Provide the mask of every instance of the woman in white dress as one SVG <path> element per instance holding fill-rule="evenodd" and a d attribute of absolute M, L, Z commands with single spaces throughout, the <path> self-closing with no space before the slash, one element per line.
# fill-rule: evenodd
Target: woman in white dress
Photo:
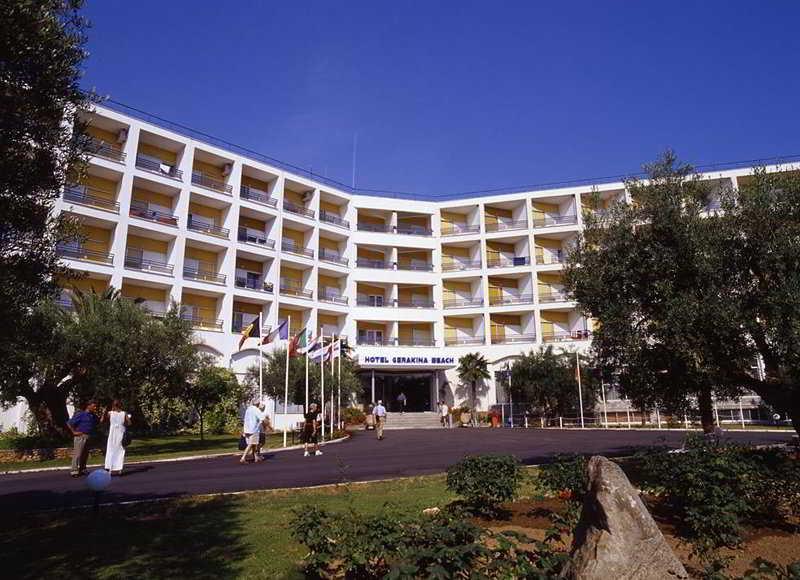
<path fill-rule="evenodd" d="M 123 440 L 127 428 L 131 423 L 129 414 L 122 410 L 122 406 L 120 400 L 113 400 L 111 410 L 107 412 L 105 418 L 108 422 L 109 426 L 109 431 L 105 456 L 105 469 L 113 475 L 117 475 L 122 472 L 125 455 L 125 448 L 123 445 Z"/>

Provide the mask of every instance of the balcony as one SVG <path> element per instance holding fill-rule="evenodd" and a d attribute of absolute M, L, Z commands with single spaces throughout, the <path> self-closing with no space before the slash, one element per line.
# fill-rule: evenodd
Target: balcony
<path fill-rule="evenodd" d="M 491 343 L 494 344 L 504 344 L 527 343 L 532 343 L 536 341 L 536 336 L 535 332 L 530 334 L 505 335 L 503 336 L 492 336 Z"/>
<path fill-rule="evenodd" d="M 500 221 L 492 223 L 486 223 L 486 232 L 496 232 L 503 231 L 527 229 L 528 225 L 527 220 L 520 220 L 516 221 Z"/>
<path fill-rule="evenodd" d="M 460 271 L 479 269 L 481 269 L 482 265 L 480 260 L 475 260 L 471 261 L 455 261 L 442 264 L 442 268 L 443 272 Z"/>
<path fill-rule="evenodd" d="M 319 301 L 324 302 L 342 305 L 348 305 L 348 299 L 340 294 L 334 293 L 326 293 L 319 297 Z"/>
<path fill-rule="evenodd" d="M 392 226 L 388 224 L 379 224 L 361 223 L 357 223 L 357 230 L 360 231 L 382 233 L 391 233 L 393 230 Z"/>
<path fill-rule="evenodd" d="M 566 263 L 566 258 L 563 251 L 559 250 L 555 252 L 544 253 L 536 256 L 536 261 L 537 265 L 550 265 L 561 264 Z"/>
<path fill-rule="evenodd" d="M 456 346 L 477 345 L 481 345 L 485 344 L 485 337 L 481 336 L 477 337 L 445 337 L 445 346 Z"/>
<path fill-rule="evenodd" d="M 183 172 L 175 167 L 168 164 L 151 159 L 139 156 L 136 157 L 136 167 L 140 169 L 177 180 L 181 181 L 183 178 Z"/>
<path fill-rule="evenodd" d="M 124 266 L 127 268 L 150 272 L 154 272 L 162 274 L 173 275 L 174 266 L 164 261 L 153 260 L 145 259 L 135 254 L 129 254 L 125 256 Z"/>
<path fill-rule="evenodd" d="M 56 252 L 58 256 L 69 259 L 93 262 L 110 265 L 113 263 L 114 255 L 111 253 L 87 249 L 79 246 L 65 245 L 57 245 Z"/>
<path fill-rule="evenodd" d="M 393 302 L 385 300 L 382 296 L 363 296 L 357 298 L 356 306 L 374 307 L 393 307 Z"/>
<path fill-rule="evenodd" d="M 226 275 L 209 270 L 197 269 L 189 267 L 184 267 L 183 276 L 185 279 L 189 279 L 224 285 L 226 280 Z"/>
<path fill-rule="evenodd" d="M 222 331 L 223 325 L 223 321 L 220 319 L 215 319 L 195 316 L 185 313 L 181 313 L 181 318 L 189 322 L 194 329 L 201 330 Z"/>
<path fill-rule="evenodd" d="M 230 230 L 216 225 L 194 220 L 190 216 L 187 225 L 188 229 L 214 236 L 228 239 L 230 234 Z"/>
<path fill-rule="evenodd" d="M 240 190 L 240 198 L 250 201 L 268 206 L 273 208 L 277 207 L 277 199 L 270 197 L 267 192 L 245 185 L 241 185 Z"/>
<path fill-rule="evenodd" d="M 287 296 L 292 296 L 307 299 L 312 299 L 313 294 L 311 290 L 305 290 L 301 285 L 285 281 L 281 281 L 280 286 L 280 293 Z"/>
<path fill-rule="evenodd" d="M 448 299 L 443 301 L 443 305 L 444 309 L 453 309 L 477 307 L 482 307 L 484 303 L 483 298 L 460 298 L 456 299 Z"/>
<path fill-rule="evenodd" d="M 525 266 L 530 265 L 530 257 L 526 256 L 516 256 L 512 258 L 506 258 L 504 257 L 487 259 L 487 268 L 504 268 Z"/>
<path fill-rule="evenodd" d="M 413 262 L 397 262 L 397 270 L 417 271 L 432 272 L 433 270 L 433 263 Z"/>
<path fill-rule="evenodd" d="M 292 241 L 288 239 L 283 239 L 281 247 L 282 251 L 294 254 L 299 255 L 313 259 L 314 255 L 314 251 L 311 249 L 307 249 L 299 246 Z"/>
<path fill-rule="evenodd" d="M 63 193 L 63 199 L 67 201 L 93 207 L 95 207 L 118 213 L 120 207 L 119 203 L 106 197 L 102 197 L 92 194 L 92 192 L 99 193 L 110 193 L 87 186 L 68 186 Z"/>
<path fill-rule="evenodd" d="M 147 203 L 135 200 L 132 200 L 130 206 L 129 215 L 137 218 L 156 222 L 172 226 L 177 226 L 178 222 L 178 218 L 175 215 L 159 211 L 150 209 Z"/>
<path fill-rule="evenodd" d="M 564 302 L 572 300 L 570 294 L 563 290 L 552 290 L 548 291 L 540 291 L 539 296 L 539 303 L 547 303 Z"/>
<path fill-rule="evenodd" d="M 577 215 L 568 215 L 546 216 L 542 218 L 534 218 L 534 227 L 537 228 L 550 227 L 566 225 L 577 224 Z"/>
<path fill-rule="evenodd" d="M 235 287 L 238 288 L 248 289 L 261 292 L 273 293 L 274 289 L 273 283 L 264 281 L 262 276 L 257 277 L 235 276 Z"/>
<path fill-rule="evenodd" d="M 543 342 L 566 342 L 586 340 L 590 339 L 591 335 L 591 331 L 587 330 L 575 330 L 573 331 L 560 331 L 543 333 L 542 338 Z"/>
<path fill-rule="evenodd" d="M 350 225 L 349 221 L 342 219 L 338 216 L 321 209 L 320 214 L 320 221 L 340 227 L 346 229 L 350 230 Z"/>
<path fill-rule="evenodd" d="M 427 300 L 413 299 L 411 300 L 397 300 L 395 305 L 399 308 L 417 308 L 430 309 L 434 308 L 434 300 Z"/>
<path fill-rule="evenodd" d="M 441 229 L 441 236 L 453 236 L 471 234 L 480 233 L 480 225 L 444 224 Z"/>
<path fill-rule="evenodd" d="M 265 234 L 260 232 L 256 234 L 254 230 L 248 230 L 247 228 L 239 227 L 237 239 L 241 242 L 271 249 L 274 249 L 275 245 L 275 241 L 267 238 Z"/>
<path fill-rule="evenodd" d="M 402 235 L 409 235 L 429 237 L 433 234 L 432 230 L 424 227 L 412 225 L 400 225 L 395 228 L 395 233 Z"/>
<path fill-rule="evenodd" d="M 314 214 L 313 210 L 304 207 L 288 200 L 283 200 L 283 207 L 286 211 L 312 219 L 314 218 Z"/>
<path fill-rule="evenodd" d="M 337 264 L 345 266 L 348 266 L 349 261 L 338 253 L 324 248 L 320 248 L 319 253 L 319 260 L 323 261 Z"/>
<path fill-rule="evenodd" d="M 436 341 L 432 338 L 398 338 L 396 341 L 396 345 L 406 347 L 432 347 L 436 346 Z"/>
<path fill-rule="evenodd" d="M 511 294 L 505 294 L 500 296 L 490 297 L 489 304 L 492 306 L 513 305 L 526 304 L 532 304 L 534 301 L 534 294 L 521 294 L 517 295 Z"/>
<path fill-rule="evenodd" d="M 249 321 L 246 325 L 244 322 L 244 317 L 246 313 L 233 311 L 232 327 L 231 328 L 233 333 L 239 333 L 251 323 Z M 265 336 L 269 333 L 271 329 L 270 325 L 262 325 L 261 332 L 260 336 Z"/>
<path fill-rule="evenodd" d="M 212 177 L 198 170 L 193 170 L 191 177 L 192 184 L 197 185 L 228 195 L 232 195 L 232 186 L 221 180 Z"/>
<path fill-rule="evenodd" d="M 358 258 L 356 261 L 356 266 L 360 268 L 381 269 L 387 270 L 395 268 L 391 262 L 387 262 L 380 260 L 367 259 L 363 258 Z"/>
<path fill-rule="evenodd" d="M 87 148 L 88 152 L 94 155 L 122 163 L 126 160 L 126 155 L 123 151 L 122 148 L 117 145 L 103 141 L 91 136 Z"/>

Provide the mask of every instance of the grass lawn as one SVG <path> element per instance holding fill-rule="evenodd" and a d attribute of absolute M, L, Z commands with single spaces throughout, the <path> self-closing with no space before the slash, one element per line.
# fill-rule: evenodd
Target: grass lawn
<path fill-rule="evenodd" d="M 134 438 L 126 453 L 126 461 L 138 461 L 182 457 L 238 451 L 238 437 L 229 435 L 205 435 L 204 441 L 200 441 L 198 434 L 182 434 L 169 436 Z M 30 461 L 0 463 L 0 471 L 21 470 L 48 467 L 68 466 L 71 461 L 67 459 L 60 460 Z M 268 436 L 266 446 L 272 448 L 281 447 L 283 443 L 283 435 L 275 433 Z M 103 460 L 102 456 L 98 457 L 93 456 L 90 460 L 90 465 L 101 465 Z M 291 444 L 291 435 L 287 441 Z"/>
<path fill-rule="evenodd" d="M 311 504 L 332 510 L 344 510 L 351 506 L 363 512 L 374 512 L 388 503 L 401 509 L 418 512 L 427 507 L 442 506 L 455 498 L 446 490 L 443 475 L 384 482 L 305 490 L 253 492 L 244 495 L 189 499 L 154 503 L 102 508 L 96 518 L 89 509 L 31 515 L 16 520 L 13 526 L 4 526 L 0 532 L 0 555 L 4 578 L 68 577 L 77 573 L 92 578 L 302 578 L 297 565 L 304 555 L 303 548 L 292 539 L 289 527 L 293 510 Z"/>

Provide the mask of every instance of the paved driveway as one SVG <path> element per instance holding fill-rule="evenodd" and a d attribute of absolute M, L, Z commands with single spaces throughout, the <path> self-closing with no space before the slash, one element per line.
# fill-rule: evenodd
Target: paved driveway
<path fill-rule="evenodd" d="M 324 456 L 306 458 L 298 451 L 272 453 L 260 464 L 239 465 L 238 457 L 230 456 L 186 461 L 130 465 L 124 476 L 113 479 L 109 490 L 103 493 L 102 502 L 176 497 L 186 495 L 293 487 L 304 487 L 348 481 L 362 481 L 438 473 L 468 454 L 510 453 L 526 464 L 540 463 L 559 453 L 602 454 L 612 456 L 628 454 L 636 448 L 662 443 L 678 447 L 684 436 L 683 432 L 577 430 L 495 429 L 424 430 L 387 431 L 384 441 L 377 441 L 372 432 L 358 432 L 348 441 L 324 447 Z M 0 476 L 0 513 L 87 505 L 94 501 L 83 479 L 71 479 L 65 470 Z M 729 436 L 736 441 L 758 443 L 785 442 L 791 439 L 791 433 L 733 433 Z"/>

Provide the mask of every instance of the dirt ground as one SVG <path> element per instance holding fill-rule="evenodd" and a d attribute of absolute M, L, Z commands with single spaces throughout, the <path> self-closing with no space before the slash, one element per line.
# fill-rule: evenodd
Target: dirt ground
<path fill-rule="evenodd" d="M 785 565 L 800 559 L 800 535 L 789 525 L 782 526 L 751 528 L 745 530 L 743 543 L 738 549 L 723 549 L 720 555 L 734 557 L 726 573 L 734 577 L 743 575 L 750 567 L 752 562 L 758 557 L 777 563 Z M 499 518 L 490 520 L 479 518 L 476 522 L 495 531 L 513 530 L 525 534 L 533 539 L 542 540 L 546 529 L 551 525 L 550 513 L 563 513 L 566 504 L 560 499 L 522 499 L 504 506 L 506 513 Z M 691 547 L 676 535 L 674 524 L 662 515 L 655 518 L 666 539 L 692 576 L 696 576 L 701 566 L 697 559 L 690 557 Z M 565 539 L 568 549 L 571 537 Z"/>

